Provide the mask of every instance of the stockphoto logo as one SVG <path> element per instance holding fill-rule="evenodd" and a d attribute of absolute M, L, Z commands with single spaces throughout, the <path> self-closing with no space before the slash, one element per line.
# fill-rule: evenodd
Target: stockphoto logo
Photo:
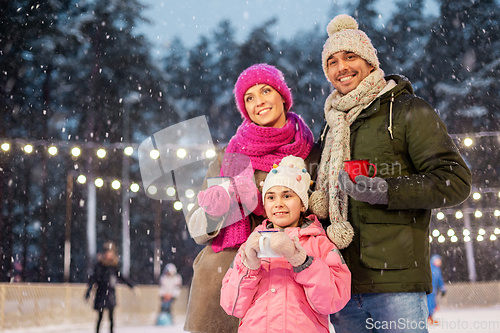
<path fill-rule="evenodd" d="M 216 223 L 206 220 L 204 211 L 197 211 L 193 212 L 192 224 L 187 218 L 188 214 L 193 208 L 198 194 L 201 190 L 209 164 L 216 157 L 215 149 L 205 116 L 200 116 L 171 126 L 157 132 L 140 144 L 138 153 L 141 176 L 145 192 L 148 197 L 155 200 L 171 200 L 176 201 L 176 209 L 181 209 L 186 219 L 191 237 L 195 237 L 215 231 L 221 227 L 225 227 L 242 219 L 256 208 L 257 202 L 245 207 L 233 201 L 228 212 Z M 208 186 L 221 185 L 234 198 L 240 193 L 248 193 L 248 185 L 233 180 L 243 176 L 249 178 L 254 184 L 253 171 L 250 160 L 247 156 L 239 154 L 225 154 L 222 164 L 225 177 L 217 177 L 207 180 Z"/>

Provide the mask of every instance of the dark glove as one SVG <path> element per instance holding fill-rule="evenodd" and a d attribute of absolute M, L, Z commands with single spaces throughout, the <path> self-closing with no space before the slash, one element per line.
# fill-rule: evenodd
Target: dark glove
<path fill-rule="evenodd" d="M 199 205 L 205 212 L 211 216 L 215 217 L 219 217 L 227 213 L 229 209 L 230 205 L 230 198 L 228 193 L 224 187 L 217 185 L 208 188 L 204 191 L 201 191 L 198 195 L 198 201 Z"/>
<path fill-rule="evenodd" d="M 388 204 L 388 184 L 384 179 L 377 177 L 372 178 L 360 175 L 355 177 L 356 184 L 352 182 L 347 172 L 342 169 L 339 173 L 339 189 L 346 193 L 354 199 L 372 204 Z"/>

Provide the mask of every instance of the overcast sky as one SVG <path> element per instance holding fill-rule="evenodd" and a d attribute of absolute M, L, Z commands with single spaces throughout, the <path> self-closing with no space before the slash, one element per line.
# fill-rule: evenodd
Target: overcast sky
<path fill-rule="evenodd" d="M 138 27 L 138 31 L 145 34 L 158 48 L 154 53 L 158 53 L 163 48 L 168 47 L 174 36 L 180 37 L 187 47 L 192 47 L 198 42 L 201 35 L 209 35 L 223 19 L 228 19 L 235 30 L 235 39 L 242 42 L 255 27 L 274 17 L 278 19 L 277 25 L 269 31 L 281 39 L 293 37 L 297 31 L 314 29 L 317 25 L 321 30 L 325 30 L 328 23 L 333 17 L 332 9 L 335 3 L 339 9 L 338 14 L 347 12 L 345 4 L 353 1 L 345 0 L 240 0 L 140 0 L 151 8 L 143 11 L 143 15 L 154 22 L 148 26 Z M 389 4 L 392 0 L 379 0 L 377 7 L 385 14 L 379 17 L 381 25 L 392 14 L 393 6 Z M 432 0 L 427 0 L 430 12 L 435 12 L 437 8 Z"/>

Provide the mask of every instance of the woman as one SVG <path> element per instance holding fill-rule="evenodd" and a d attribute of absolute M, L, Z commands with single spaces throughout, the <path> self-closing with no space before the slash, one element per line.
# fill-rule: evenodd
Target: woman
<path fill-rule="evenodd" d="M 274 67 L 267 64 L 257 64 L 248 68 L 241 73 L 235 85 L 234 91 L 235 101 L 242 116 L 243 122 L 227 146 L 210 166 L 205 178 L 222 177 L 230 177 L 231 181 L 224 186 L 218 185 L 208 187 L 206 179 L 198 198 L 198 202 L 187 217 L 189 231 L 197 243 L 206 245 L 196 258 L 193 265 L 194 273 L 191 287 L 186 320 L 184 329 L 191 332 L 218 333 L 237 332 L 239 322 L 237 318 L 227 315 L 219 304 L 222 279 L 234 258 L 240 245 L 244 243 L 255 227 L 262 223 L 264 212 L 260 193 L 261 185 L 270 169 L 289 154 L 305 159 L 307 170 L 314 178 L 320 155 L 320 148 L 314 144 L 312 132 L 299 116 L 289 111 L 293 103 L 292 94 L 284 79 L 283 73 Z"/>
<path fill-rule="evenodd" d="M 98 318 L 96 330 L 96 333 L 99 333 L 100 326 L 102 319 L 104 308 L 108 309 L 110 324 L 110 332 L 113 333 L 113 313 L 116 302 L 115 289 L 117 282 L 125 283 L 132 289 L 133 285 L 119 273 L 118 262 L 118 255 L 116 246 L 114 242 L 108 241 L 103 246 L 103 252 L 97 255 L 97 262 L 94 268 L 93 274 L 90 277 L 88 284 L 88 289 L 86 295 L 87 300 L 94 285 L 97 284 L 97 290 L 94 304 L 94 308 L 98 313 Z"/>

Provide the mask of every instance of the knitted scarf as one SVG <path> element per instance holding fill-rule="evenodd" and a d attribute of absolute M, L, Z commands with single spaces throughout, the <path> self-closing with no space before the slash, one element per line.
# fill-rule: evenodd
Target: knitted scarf
<path fill-rule="evenodd" d="M 350 159 L 350 126 L 362 111 L 372 103 L 385 86 L 384 72 L 380 69 L 376 69 L 361 82 L 356 89 L 343 96 L 335 89 L 325 101 L 325 118 L 330 128 L 327 134 L 319 168 L 316 186 L 316 190 L 324 192 L 328 195 L 328 211 L 331 223 L 327 230 L 328 237 L 340 248 L 345 248 L 351 242 L 353 234 L 352 227 L 347 220 L 347 213 L 348 195 L 338 189 L 338 181 L 339 171 L 343 169 L 343 162 Z"/>
<path fill-rule="evenodd" d="M 287 122 L 282 128 L 264 127 L 255 124 L 248 120 L 244 120 L 227 146 L 222 163 L 220 175 L 232 177 L 239 175 L 252 179 L 256 170 L 268 172 L 272 169 L 273 164 L 279 164 L 283 157 L 293 155 L 306 159 L 313 147 L 313 134 L 301 117 L 292 112 L 287 112 Z M 251 231 L 250 221 L 240 205 L 232 202 L 226 221 L 240 220 L 221 229 L 219 233 L 212 241 L 213 252 L 219 252 L 226 248 L 236 248 L 246 241 Z"/>

